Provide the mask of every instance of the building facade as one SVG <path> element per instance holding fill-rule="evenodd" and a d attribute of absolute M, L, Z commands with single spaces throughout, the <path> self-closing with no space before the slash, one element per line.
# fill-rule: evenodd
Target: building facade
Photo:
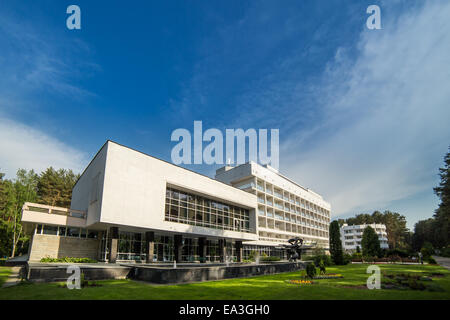
<path fill-rule="evenodd" d="M 246 248 L 252 248 L 265 253 L 272 251 L 276 252 L 280 244 L 286 244 L 288 239 L 299 237 L 303 239 L 306 246 L 313 247 L 317 246 L 328 250 L 329 244 L 330 205 L 320 195 L 300 185 L 281 174 L 276 170 L 267 165 L 263 166 L 253 162 L 249 162 L 236 167 L 226 166 L 217 170 L 215 178 L 251 194 L 256 197 L 257 232 L 258 240 L 250 242 L 245 242 Z"/>
<path fill-rule="evenodd" d="M 283 255 L 283 250 L 276 251 L 271 249 L 295 235 L 303 236 L 309 240 L 326 245 L 328 226 L 319 210 L 319 205 L 301 197 L 299 193 L 288 193 L 289 188 L 280 190 L 294 202 L 272 195 L 273 206 L 264 203 L 264 213 L 273 211 L 273 218 L 261 214 L 263 204 L 259 201 L 264 191 L 257 189 L 252 191 L 224 181 L 219 174 L 216 180 L 153 157 L 108 140 L 88 165 L 73 188 L 70 208 L 61 208 L 26 202 L 22 211 L 22 221 L 26 232 L 32 236 L 29 251 L 29 261 L 38 261 L 44 257 L 86 257 L 101 261 L 179 262 L 242 261 L 254 248 L 272 255 Z M 284 185 L 272 182 L 273 188 L 269 191 L 269 182 L 263 186 L 271 193 L 278 192 Z M 281 214 L 275 204 L 283 203 L 283 222 L 274 213 Z M 320 208 L 329 215 L 329 206 Z M 255 187 L 262 182 L 255 176 Z M 319 221 L 323 221 L 322 227 L 327 230 L 318 228 Z M 264 202 L 271 197 L 264 193 Z M 314 222 L 317 226 L 301 224 Z M 302 203 L 305 211 L 302 217 Z M 269 170 L 261 166 L 260 170 Z M 314 215 L 314 219 L 306 215 Z"/>
<path fill-rule="evenodd" d="M 380 242 L 380 247 L 383 249 L 389 249 L 386 227 L 384 224 L 374 224 L 352 225 L 344 224 L 340 229 L 341 240 L 343 249 L 349 252 L 355 252 L 358 246 L 361 250 L 361 242 L 363 233 L 365 228 L 369 226 L 373 228 L 377 234 Z"/>

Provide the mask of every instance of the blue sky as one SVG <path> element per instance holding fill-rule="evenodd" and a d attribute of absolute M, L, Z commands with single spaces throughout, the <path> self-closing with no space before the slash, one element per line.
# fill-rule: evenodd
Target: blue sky
<path fill-rule="evenodd" d="M 0 169 L 11 178 L 17 169 L 22 167 L 39 171 L 49 166 L 71 168 L 80 173 L 107 138 L 169 161 L 171 148 L 170 134 L 177 128 L 193 129 L 193 120 L 202 120 L 204 128 L 278 128 L 280 132 L 280 171 L 321 194 L 330 202 L 335 216 L 346 217 L 362 212 L 390 209 L 405 214 L 410 228 L 417 221 L 431 216 L 439 201 L 431 190 L 439 182 L 437 174 L 450 141 L 448 121 L 450 117 L 450 20 L 450 3 L 446 1 L 215 1 L 41 1 L 2 1 L 0 7 Z M 382 30 L 369 30 L 365 27 L 367 7 L 372 4 L 381 6 Z M 82 30 L 67 30 L 66 25 L 66 7 L 76 3 L 81 9 Z M 191 165 L 190 169 L 212 176 L 217 166 Z"/>

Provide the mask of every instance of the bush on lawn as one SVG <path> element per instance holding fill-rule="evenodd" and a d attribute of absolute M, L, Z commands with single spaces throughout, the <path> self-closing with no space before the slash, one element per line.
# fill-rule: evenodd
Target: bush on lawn
<path fill-rule="evenodd" d="M 430 264 L 437 264 L 436 260 L 434 258 L 430 257 L 428 257 L 426 261 Z"/>
<path fill-rule="evenodd" d="M 392 256 L 396 257 L 405 258 L 409 257 L 409 253 L 407 251 L 399 249 L 390 249 L 385 251 L 385 256 L 388 257 L 392 257 Z"/>
<path fill-rule="evenodd" d="M 326 269 L 325 264 L 323 260 L 320 260 L 318 267 L 319 267 L 320 273 L 320 274 L 324 274 L 326 273 Z"/>
<path fill-rule="evenodd" d="M 311 257 L 316 267 L 319 267 L 319 265 L 321 261 L 323 262 L 325 266 L 332 266 L 333 264 L 333 260 L 332 262 L 331 256 L 324 254 L 323 255 L 319 255 L 313 256 Z"/>
<path fill-rule="evenodd" d="M 308 265 L 307 263 L 306 269 L 306 273 L 307 277 L 312 278 L 315 276 L 316 276 L 317 272 L 315 265 L 313 263 L 309 263 Z"/>
<path fill-rule="evenodd" d="M 362 259 L 362 254 L 359 252 L 354 252 L 351 256 L 352 259 Z"/>
<path fill-rule="evenodd" d="M 423 256 L 424 261 L 425 260 L 429 257 L 434 254 L 434 249 L 431 243 L 429 242 L 425 242 L 422 248 L 421 247 L 421 252 Z"/>

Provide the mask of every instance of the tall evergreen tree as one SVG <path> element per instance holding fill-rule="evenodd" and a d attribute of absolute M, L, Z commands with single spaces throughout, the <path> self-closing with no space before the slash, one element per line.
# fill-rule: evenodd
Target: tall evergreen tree
<path fill-rule="evenodd" d="M 380 256 L 381 251 L 380 242 L 378 238 L 378 236 L 373 228 L 369 226 L 368 226 L 364 229 L 361 242 L 363 256 L 369 256 L 371 257 Z"/>
<path fill-rule="evenodd" d="M 343 252 L 340 234 L 340 229 L 339 222 L 335 220 L 330 223 L 329 232 L 329 240 L 330 252 L 332 259 L 335 264 L 340 265 L 344 264 Z"/>
<path fill-rule="evenodd" d="M 450 146 L 449 151 L 444 158 L 444 167 L 439 168 L 439 174 L 441 180 L 439 186 L 435 187 L 434 190 L 435 194 L 439 197 L 441 201 L 437 210 L 436 210 L 434 215 L 435 223 L 434 225 L 435 231 L 434 243 L 432 242 L 435 247 L 444 247 L 449 245 L 449 241 L 450 207 Z"/>
<path fill-rule="evenodd" d="M 72 170 L 59 169 L 57 171 L 51 167 L 50 167 L 41 173 L 37 187 L 38 202 L 52 206 L 69 207 L 71 200 L 72 189 L 79 176 L 79 175 L 74 174 Z"/>

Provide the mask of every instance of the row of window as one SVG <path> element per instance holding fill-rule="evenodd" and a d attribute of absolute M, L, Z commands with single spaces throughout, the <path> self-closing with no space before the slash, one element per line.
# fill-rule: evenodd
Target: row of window
<path fill-rule="evenodd" d="M 237 216 L 248 217 L 250 212 L 246 209 L 231 205 L 216 201 L 200 196 L 191 194 L 173 189 L 174 188 L 167 188 L 166 193 L 166 204 L 170 199 L 170 204 L 174 205 L 206 212 L 217 213 L 229 214 L 231 213 Z"/>
<path fill-rule="evenodd" d="M 81 238 L 85 238 L 98 239 L 98 231 L 75 227 L 56 226 L 50 225 L 42 225 L 40 224 L 36 226 L 35 234 L 54 235 L 68 237 Z"/>
<path fill-rule="evenodd" d="M 166 194 L 165 216 L 165 220 L 175 222 L 218 229 L 250 232 L 249 219 L 249 210 L 234 206 L 228 205 L 195 195 L 168 188 Z M 184 205 L 182 200 L 175 202 L 171 197 L 187 199 L 196 203 L 201 202 L 203 206 L 196 205 L 192 208 Z"/>
<path fill-rule="evenodd" d="M 261 191 L 265 192 L 271 195 L 274 195 L 280 199 L 302 207 L 317 213 L 329 216 L 329 211 L 312 203 L 307 200 L 302 199 L 294 195 L 287 192 L 284 192 L 280 189 L 274 188 L 272 192 L 272 185 L 267 185 L 269 186 L 264 187 L 264 181 L 259 180 L 257 183 L 256 188 Z"/>

